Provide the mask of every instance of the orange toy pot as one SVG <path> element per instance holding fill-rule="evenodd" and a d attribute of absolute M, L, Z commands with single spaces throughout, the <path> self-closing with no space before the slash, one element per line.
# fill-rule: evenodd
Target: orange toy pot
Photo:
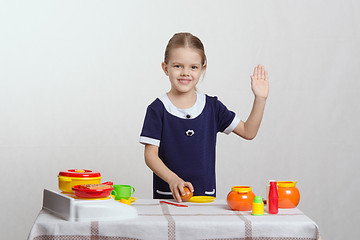
<path fill-rule="evenodd" d="M 232 210 L 241 211 L 250 211 L 252 208 L 252 204 L 255 197 L 255 194 L 251 191 L 251 187 L 247 186 L 233 186 L 227 197 L 227 202 L 229 206 Z"/>
<path fill-rule="evenodd" d="M 281 208 L 295 208 L 299 204 L 300 198 L 300 193 L 298 189 L 296 187 L 296 181 L 280 181 L 277 183 L 278 187 L 278 207 Z"/>

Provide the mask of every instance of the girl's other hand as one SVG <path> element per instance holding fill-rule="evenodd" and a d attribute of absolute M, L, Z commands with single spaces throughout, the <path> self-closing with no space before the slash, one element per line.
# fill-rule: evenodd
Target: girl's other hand
<path fill-rule="evenodd" d="M 255 67 L 253 75 L 249 77 L 251 77 L 251 84 L 252 90 L 256 98 L 260 98 L 266 100 L 268 96 L 269 89 L 268 78 L 268 73 L 263 66 L 259 64 L 259 65 Z"/>
<path fill-rule="evenodd" d="M 176 201 L 177 202 L 182 202 L 181 197 L 181 196 L 185 194 L 184 187 L 188 187 L 192 193 L 193 191 L 194 193 L 194 189 L 191 183 L 190 182 L 186 182 L 177 176 L 169 182 L 169 186 L 174 198 Z"/>

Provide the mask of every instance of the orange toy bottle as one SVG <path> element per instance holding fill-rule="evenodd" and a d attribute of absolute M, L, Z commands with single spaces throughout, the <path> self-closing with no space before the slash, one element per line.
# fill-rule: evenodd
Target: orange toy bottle
<path fill-rule="evenodd" d="M 233 186 L 227 197 L 227 202 L 230 209 L 238 211 L 251 211 L 252 209 L 252 204 L 254 200 L 255 196 L 256 195 L 252 192 L 251 187 L 247 186 Z"/>
<path fill-rule="evenodd" d="M 300 193 L 296 186 L 296 181 L 279 181 L 278 184 L 278 207 L 281 208 L 295 208 L 299 204 L 300 198 Z"/>

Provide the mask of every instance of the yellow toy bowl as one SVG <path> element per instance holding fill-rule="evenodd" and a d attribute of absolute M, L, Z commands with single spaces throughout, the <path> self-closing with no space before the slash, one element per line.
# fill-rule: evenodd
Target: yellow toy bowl
<path fill-rule="evenodd" d="M 65 170 L 60 172 L 58 176 L 58 186 L 61 191 L 65 193 L 73 193 L 72 187 L 77 186 L 75 185 L 92 184 L 100 184 L 101 178 L 101 176 L 99 172 L 91 171 L 92 170 L 76 169 L 71 169 L 69 170 Z"/>

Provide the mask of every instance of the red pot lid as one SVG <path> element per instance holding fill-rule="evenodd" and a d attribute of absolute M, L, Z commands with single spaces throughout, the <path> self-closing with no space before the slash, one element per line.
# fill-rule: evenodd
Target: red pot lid
<path fill-rule="evenodd" d="M 80 178 L 85 177 L 101 177 L 101 176 L 100 172 L 90 170 L 82 169 L 68 169 L 70 170 L 66 170 L 60 171 L 59 176 L 74 177 Z"/>

